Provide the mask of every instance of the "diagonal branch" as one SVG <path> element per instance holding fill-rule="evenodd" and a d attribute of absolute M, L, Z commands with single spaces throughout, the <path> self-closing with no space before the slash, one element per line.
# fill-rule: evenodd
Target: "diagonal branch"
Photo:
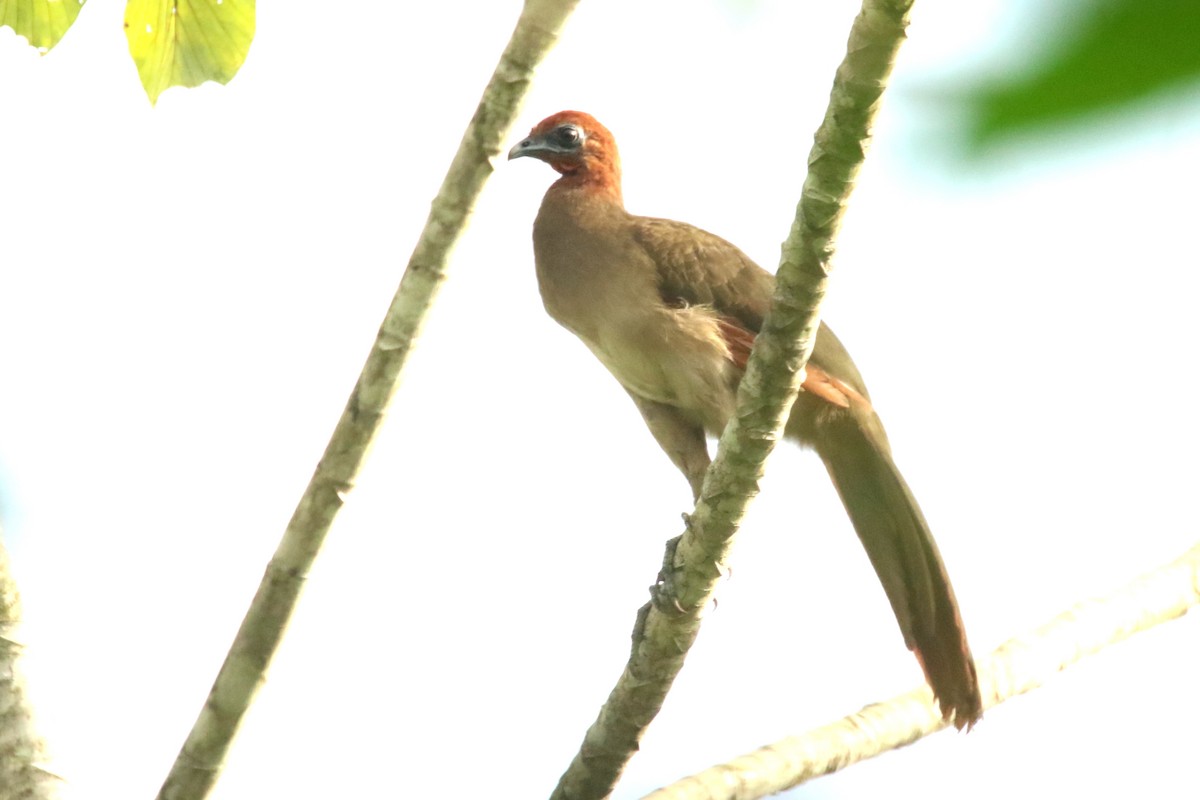
<path fill-rule="evenodd" d="M 10 570 L 7 551 L 0 539 L 0 800 L 50 800 L 59 796 L 63 787 L 62 779 L 48 771 L 44 765 L 47 759 L 45 744 L 35 729 L 32 712 L 25 689 L 19 664 L 23 649 L 17 637 L 21 617 L 19 597 Z"/>
<path fill-rule="evenodd" d="M 401 371 L 444 277 L 449 255 L 467 223 L 528 88 L 534 68 L 556 42 L 558 32 L 579 0 L 528 0 L 454 158 L 355 387 L 314 474 L 298 504 L 196 722 L 158 794 L 164 800 L 188 800 L 205 797 L 214 785 L 236 730 L 262 682 L 295 607 L 303 582 L 346 496 L 350 492 L 400 381 Z"/>
<path fill-rule="evenodd" d="M 583 800 L 608 796 L 648 725 L 656 715 L 699 630 L 701 618 L 726 567 L 734 536 L 750 500 L 756 493 L 764 462 L 779 436 L 799 388 L 817 330 L 819 305 L 826 290 L 835 236 L 869 140 L 872 121 L 905 31 L 911 0 L 866 0 L 851 30 L 846 57 L 837 72 L 828 108 L 809 157 L 809 170 L 791 230 L 783 248 L 773 306 L 758 337 L 739 390 L 737 414 L 725 430 L 696 507 L 676 548 L 668 547 L 663 580 L 654 590 L 655 601 L 640 612 L 630 660 L 553 794 L 551 800 Z"/>
<path fill-rule="evenodd" d="M 1067 667 L 1141 631 L 1180 617 L 1200 602 L 1200 544 L 1176 560 L 1142 576 L 1108 596 L 1079 603 L 1033 631 L 1002 644 L 980 668 L 980 680 L 989 688 L 985 702 L 989 708 L 1042 686 Z M 833 773 L 853 764 L 915 742 L 947 726 L 934 708 L 928 687 L 922 687 L 881 703 L 873 704 L 837 722 L 798 736 L 789 737 L 671 784 L 646 796 L 643 800 L 753 800 L 786 790 L 819 776 Z"/>

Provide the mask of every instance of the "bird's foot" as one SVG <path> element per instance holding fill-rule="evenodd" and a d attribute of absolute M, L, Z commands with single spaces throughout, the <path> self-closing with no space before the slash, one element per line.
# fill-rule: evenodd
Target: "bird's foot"
<path fill-rule="evenodd" d="M 654 585 L 650 587 L 651 601 L 661 612 L 677 616 L 687 613 L 677 598 L 675 586 L 675 576 L 680 569 L 676 564 L 676 552 L 683 535 L 672 538 L 666 542 L 663 561 Z M 687 522 L 687 514 L 684 521 Z"/>
<path fill-rule="evenodd" d="M 682 535 L 667 540 L 662 565 L 656 577 L 655 583 L 649 587 L 650 601 L 638 610 L 632 635 L 631 657 L 636 651 L 638 645 L 645 636 L 645 630 L 651 607 L 657 608 L 660 612 L 673 617 L 681 616 L 687 613 L 676 596 L 674 585 L 674 576 L 678 570 L 675 561 L 676 551 Z"/>

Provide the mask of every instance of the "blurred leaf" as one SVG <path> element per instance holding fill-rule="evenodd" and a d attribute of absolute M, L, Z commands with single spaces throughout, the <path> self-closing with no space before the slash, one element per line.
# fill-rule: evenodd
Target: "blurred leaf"
<path fill-rule="evenodd" d="M 0 0 L 0 27 L 9 26 L 19 35 L 27 39 L 30 45 L 45 53 L 55 46 L 74 22 L 78 15 L 84 0 Z"/>
<path fill-rule="evenodd" d="M 1056 33 L 1060 44 L 1029 72 L 1013 76 L 1013 80 L 981 88 L 969 101 L 975 118 L 974 144 L 978 146 L 1020 131 L 1026 131 L 1080 118 L 1097 111 L 1122 106 L 1200 79 L 1200 3 L 1195 0 L 1076 0 L 1070 14 L 1062 14 L 1063 27 Z"/>
<path fill-rule="evenodd" d="M 255 32 L 255 0 L 128 0 L 125 15 L 125 28 L 130 54 L 136 65 L 144 88 L 151 102 L 155 103 L 162 92 L 172 86 L 193 87 L 210 80 L 225 84 L 234 77 L 244 61 Z"/>

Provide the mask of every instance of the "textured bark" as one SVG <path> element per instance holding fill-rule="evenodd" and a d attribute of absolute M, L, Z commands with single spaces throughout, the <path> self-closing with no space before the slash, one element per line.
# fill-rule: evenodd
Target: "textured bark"
<path fill-rule="evenodd" d="M 20 620 L 19 597 L 10 572 L 7 552 L 0 541 L 0 800 L 50 800 L 59 796 L 62 781 L 44 768 L 47 758 L 43 741 L 37 734 L 18 663 L 23 649 L 17 637 Z"/>
<path fill-rule="evenodd" d="M 365 365 L 310 482 L 298 504 L 205 703 L 158 795 L 165 800 L 189 800 L 205 797 L 214 785 L 237 728 L 261 684 L 295 607 L 301 587 L 333 521 L 355 481 L 399 383 L 401 371 L 445 275 L 449 254 L 466 226 L 483 185 L 493 170 L 492 160 L 499 155 L 531 81 L 533 69 L 556 42 L 558 32 L 579 0 L 528 0 L 449 169 Z"/>
<path fill-rule="evenodd" d="M 1110 595 L 1080 603 L 1030 633 L 1012 639 L 997 648 L 980 668 L 979 676 L 985 691 L 985 704 L 988 708 L 1040 687 L 1069 666 L 1139 632 L 1180 617 L 1200 602 L 1200 544 L 1177 560 L 1143 576 Z M 946 726 L 932 706 L 929 689 L 922 687 L 884 702 L 873 704 L 833 724 L 787 738 L 681 780 L 647 795 L 643 800 L 753 800 L 790 789 L 813 778 L 835 772 L 863 760 L 912 743 Z"/>
<path fill-rule="evenodd" d="M 906 27 L 911 0 L 866 0 L 851 30 L 847 54 L 837 72 L 828 109 L 809 156 L 809 168 L 794 222 L 783 251 L 772 309 L 757 340 L 740 387 L 737 413 L 722 435 L 717 455 L 706 477 L 700 499 L 676 548 L 669 549 L 656 599 L 639 613 L 630 660 L 552 796 L 553 800 L 586 800 L 608 796 L 663 702 L 694 639 L 720 577 L 725 573 L 732 542 L 749 502 L 757 492 L 765 460 L 781 434 L 786 415 L 797 394 L 819 322 L 818 308 L 826 290 L 835 236 L 870 137 L 870 127 Z"/>

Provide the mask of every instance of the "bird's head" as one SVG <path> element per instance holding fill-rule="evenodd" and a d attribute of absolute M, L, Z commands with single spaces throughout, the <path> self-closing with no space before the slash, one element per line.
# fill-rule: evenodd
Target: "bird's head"
<path fill-rule="evenodd" d="M 614 138 L 608 130 L 590 115 L 576 111 L 561 111 L 541 121 L 530 131 L 529 135 L 510 150 L 508 156 L 509 160 L 522 157 L 531 157 L 544 161 L 561 174 L 582 181 L 611 184 L 619 189 L 620 177 L 620 162 Z"/>

